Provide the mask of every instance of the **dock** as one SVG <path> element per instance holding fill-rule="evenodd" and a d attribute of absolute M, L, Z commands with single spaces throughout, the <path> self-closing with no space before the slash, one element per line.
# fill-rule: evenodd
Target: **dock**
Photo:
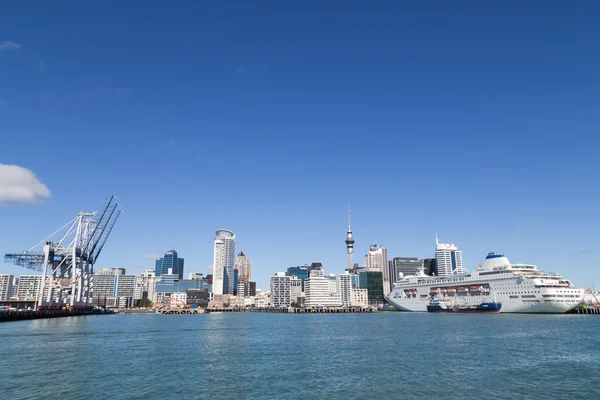
<path fill-rule="evenodd" d="M 292 314 L 302 314 L 325 313 L 329 314 L 332 313 L 340 314 L 353 313 L 373 313 L 378 312 L 378 308 L 342 308 L 326 307 L 312 308 L 306 307 L 302 308 L 290 307 L 288 308 L 256 308 L 248 309 L 248 311 L 253 312 L 281 313 Z"/>
<path fill-rule="evenodd" d="M 596 315 L 600 315 L 600 308 L 586 307 L 588 308 L 579 308 L 579 307 L 571 310 L 566 313 L 569 314 L 583 314 Z"/>
<path fill-rule="evenodd" d="M 38 319 L 53 318 L 68 317 L 90 315 L 98 315 L 109 314 L 111 313 L 106 313 L 100 310 L 74 310 L 59 310 L 20 310 L 0 311 L 0 322 L 16 321 Z"/>

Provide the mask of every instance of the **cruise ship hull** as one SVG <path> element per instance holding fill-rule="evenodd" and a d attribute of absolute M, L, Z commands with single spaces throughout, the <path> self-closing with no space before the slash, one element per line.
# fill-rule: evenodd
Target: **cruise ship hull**
<path fill-rule="evenodd" d="M 427 306 L 432 299 L 450 301 L 460 306 L 474 306 L 481 303 L 494 301 L 502 304 L 500 313 L 566 313 L 584 301 L 584 289 L 573 287 L 570 281 L 557 274 L 551 274 L 538 270 L 536 266 L 524 264 L 511 264 L 506 257 L 490 252 L 483 265 L 473 272 L 442 277 L 427 276 L 423 274 L 407 277 L 394 284 L 394 288 L 386 300 L 399 311 L 427 312 Z"/>
<path fill-rule="evenodd" d="M 567 312 L 574 308 L 577 304 L 559 303 L 549 304 L 539 303 L 521 304 L 514 305 L 503 303 L 499 297 L 497 301 L 502 302 L 502 307 L 499 313 L 554 313 L 558 314 Z M 393 307 L 400 311 L 413 312 L 427 312 L 427 305 L 429 304 L 429 300 L 425 301 L 419 301 L 419 299 L 394 299 L 390 296 L 386 299 Z"/>

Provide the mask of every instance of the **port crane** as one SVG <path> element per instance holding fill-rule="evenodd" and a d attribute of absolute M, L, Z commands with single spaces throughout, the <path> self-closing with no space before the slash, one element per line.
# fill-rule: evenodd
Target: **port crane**
<path fill-rule="evenodd" d="M 92 303 L 94 266 L 121 212 L 115 196 L 110 194 L 99 211 L 91 212 L 79 212 L 75 217 L 49 236 L 31 248 L 20 253 L 5 254 L 5 261 L 34 271 L 41 272 L 41 278 L 36 302 L 39 307 L 58 307 L 62 306 L 79 307 L 91 307 Z"/>

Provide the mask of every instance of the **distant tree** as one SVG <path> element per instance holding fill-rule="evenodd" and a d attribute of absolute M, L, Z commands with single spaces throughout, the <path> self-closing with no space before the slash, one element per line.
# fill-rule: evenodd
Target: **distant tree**
<path fill-rule="evenodd" d="M 146 298 L 142 298 L 140 301 L 139 306 L 142 307 L 151 307 L 153 306 L 153 302 L 150 299 Z"/>
<path fill-rule="evenodd" d="M 292 302 L 291 305 L 291 307 L 298 308 L 299 306 L 300 305 L 296 302 Z"/>

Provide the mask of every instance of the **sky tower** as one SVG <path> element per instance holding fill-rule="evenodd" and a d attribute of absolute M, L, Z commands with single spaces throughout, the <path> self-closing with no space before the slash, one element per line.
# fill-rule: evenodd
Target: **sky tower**
<path fill-rule="evenodd" d="M 351 228 L 350 221 L 350 206 L 348 203 L 348 226 L 347 237 L 345 241 L 347 247 L 348 259 L 348 269 L 352 269 L 353 267 L 353 247 L 355 242 Z"/>

